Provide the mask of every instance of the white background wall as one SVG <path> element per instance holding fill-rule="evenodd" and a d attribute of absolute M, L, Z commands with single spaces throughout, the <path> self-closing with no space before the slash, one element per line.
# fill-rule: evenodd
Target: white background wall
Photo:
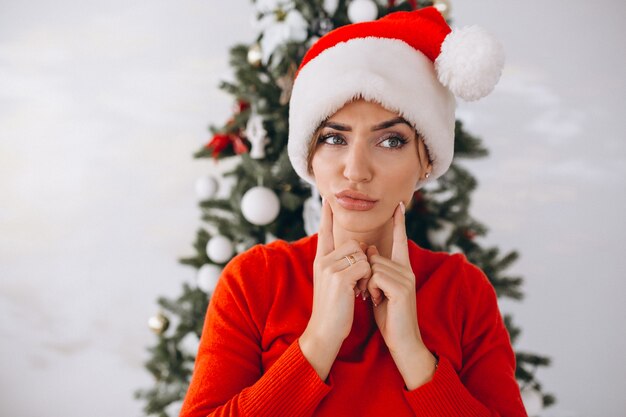
<path fill-rule="evenodd" d="M 120 1 L 35 0 L 20 2 L 0 1 L 0 341 L 0 415 L 27 417 L 38 415 L 90 416 L 139 416 L 142 404 L 131 399 L 134 389 L 153 385 L 142 365 L 153 339 L 145 322 L 156 310 L 156 297 L 178 295 L 182 282 L 194 280 L 193 270 L 178 264 L 176 258 L 193 254 L 191 244 L 200 221 L 192 183 L 211 168 L 210 164 L 192 160 L 192 153 L 208 140 L 207 124 L 223 122 L 231 114 L 231 99 L 217 90 L 218 81 L 227 71 L 227 50 L 236 42 L 251 42 L 255 36 L 249 24 L 252 8 L 247 0 Z M 483 137 L 491 157 L 467 163 L 481 184 L 473 199 L 472 213 L 492 228 L 485 243 L 520 252 L 522 257 L 509 272 L 525 276 L 525 302 L 502 304 L 525 330 L 518 346 L 553 356 L 554 364 L 538 376 L 560 401 L 545 416 L 621 416 L 625 411 L 626 342 L 624 297 L 626 181 L 624 38 L 625 4 L 618 0 L 532 1 L 456 0 L 453 15 L 459 25 L 478 23 L 492 30 L 504 43 L 509 61 L 497 90 L 482 102 L 460 106 L 459 114 L 471 131 Z"/>

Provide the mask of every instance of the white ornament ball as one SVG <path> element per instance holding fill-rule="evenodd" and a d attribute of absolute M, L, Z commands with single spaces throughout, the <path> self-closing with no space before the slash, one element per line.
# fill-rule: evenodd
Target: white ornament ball
<path fill-rule="evenodd" d="M 449 18 L 451 10 L 451 6 L 449 0 L 435 0 L 433 4 L 434 7 L 441 13 L 445 20 Z"/>
<path fill-rule="evenodd" d="M 167 415 L 173 415 L 171 416 L 179 415 L 182 408 L 183 401 L 174 401 L 165 407 L 165 412 L 166 410 Z"/>
<path fill-rule="evenodd" d="M 275 220 L 279 213 L 280 209 L 280 202 L 276 194 L 270 189 L 258 186 L 250 189 L 245 193 L 241 201 L 241 210 L 244 217 L 251 223 L 257 225 L 266 225 Z"/>
<path fill-rule="evenodd" d="M 178 346 L 180 347 L 180 349 L 190 354 L 196 355 L 198 351 L 199 345 L 199 338 L 194 332 L 190 332 L 181 339 Z"/>
<path fill-rule="evenodd" d="M 215 177 L 211 176 L 204 176 L 197 179 L 195 183 L 195 188 L 197 196 L 201 200 L 205 200 L 210 199 L 214 197 L 217 191 L 218 187 L 218 183 Z"/>
<path fill-rule="evenodd" d="M 525 407 L 527 413 L 529 417 L 538 417 L 543 408 L 543 399 L 541 394 L 538 390 L 531 388 L 524 388 L 521 393 L 522 400 Z"/>
<path fill-rule="evenodd" d="M 339 1 L 340 0 L 324 0 L 322 6 L 325 11 L 330 15 L 334 15 L 338 7 Z"/>
<path fill-rule="evenodd" d="M 224 236 L 220 235 L 216 235 L 207 242 L 206 251 L 207 254 L 210 259 L 219 264 L 225 263 L 232 257 L 234 253 L 234 249 L 233 244 L 230 239 Z"/>
<path fill-rule="evenodd" d="M 197 286 L 203 291 L 207 293 L 213 292 L 221 274 L 222 269 L 218 266 L 213 264 L 208 263 L 201 266 L 197 273 Z"/>
<path fill-rule="evenodd" d="M 372 0 L 353 0 L 349 5 L 347 10 L 349 19 L 352 23 L 356 23 L 376 20 L 378 13 L 378 9 L 376 3 Z"/>

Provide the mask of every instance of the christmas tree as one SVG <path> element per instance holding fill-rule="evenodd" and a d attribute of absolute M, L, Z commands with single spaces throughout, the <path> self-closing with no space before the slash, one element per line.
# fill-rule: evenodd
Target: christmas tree
<path fill-rule="evenodd" d="M 276 238 L 292 241 L 317 231 L 321 202 L 317 192 L 301 180 L 293 170 L 287 156 L 288 104 L 296 70 L 305 53 L 315 40 L 334 28 L 354 22 L 373 20 L 395 11 L 410 10 L 433 5 L 449 20 L 450 5 L 447 1 L 301 0 L 256 0 L 255 5 L 259 37 L 251 45 L 238 45 L 232 48 L 230 60 L 236 80 L 222 83 L 220 87 L 231 95 L 235 104 L 232 117 L 222 125 L 210 127 L 211 138 L 206 145 L 195 153 L 194 158 L 212 158 L 221 168 L 197 180 L 196 187 L 202 212 L 203 227 L 197 232 L 194 244 L 196 253 L 179 261 L 197 270 L 197 282 L 183 283 L 182 292 L 176 299 L 159 298 L 160 312 L 148 323 L 158 337 L 146 366 L 155 379 L 155 387 L 136 391 L 135 396 L 146 401 L 144 410 L 147 415 L 176 416 L 188 386 L 209 300 L 224 265 L 235 255 L 258 243 L 268 243 Z M 476 239 L 487 234 L 487 227 L 469 215 L 470 196 L 477 184 L 471 174 L 457 163 L 459 159 L 484 157 L 488 153 L 478 138 L 465 131 L 461 122 L 456 121 L 454 158 L 449 171 L 436 181 L 415 192 L 406 214 L 407 236 L 422 247 L 436 251 L 463 252 L 468 260 L 482 269 L 493 284 L 498 296 L 518 300 L 522 298 L 522 278 L 506 275 L 506 270 L 520 255 L 515 251 L 502 255 L 496 247 L 482 247 Z M 516 374 L 529 415 L 534 416 L 554 402 L 554 396 L 544 392 L 535 375 L 537 368 L 549 365 L 549 359 L 532 353 L 516 351 Z M 504 315 L 513 345 L 521 332 L 509 315 Z"/>

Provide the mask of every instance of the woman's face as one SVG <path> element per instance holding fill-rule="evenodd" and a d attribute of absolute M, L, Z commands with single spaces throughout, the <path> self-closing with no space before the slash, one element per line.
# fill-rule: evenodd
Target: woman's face
<path fill-rule="evenodd" d="M 378 104 L 361 99 L 346 104 L 322 125 L 319 140 L 311 161 L 312 172 L 321 195 L 328 199 L 332 209 L 334 221 L 347 231 L 366 232 L 379 228 L 391 219 L 395 209 L 401 200 L 406 205 L 412 197 L 416 183 L 430 167 L 424 145 L 418 140 L 414 129 L 396 113 L 387 110 Z"/>

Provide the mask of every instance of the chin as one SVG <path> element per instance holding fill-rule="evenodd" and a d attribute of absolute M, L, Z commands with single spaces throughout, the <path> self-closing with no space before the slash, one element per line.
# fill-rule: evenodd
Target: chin
<path fill-rule="evenodd" d="M 346 231 L 353 233 L 367 233 L 382 227 L 390 218 L 384 218 L 380 213 L 376 213 L 374 210 L 368 211 L 349 211 L 339 207 L 340 212 L 335 211 L 334 220 L 340 227 Z"/>

